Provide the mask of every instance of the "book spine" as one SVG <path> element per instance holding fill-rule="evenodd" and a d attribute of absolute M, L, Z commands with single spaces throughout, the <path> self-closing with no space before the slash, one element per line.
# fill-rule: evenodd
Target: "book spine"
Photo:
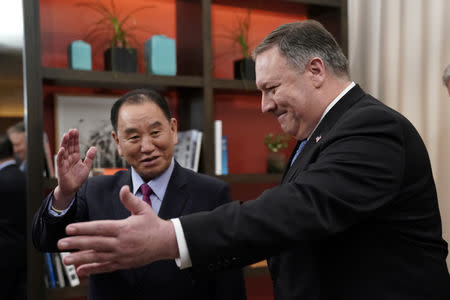
<path fill-rule="evenodd" d="M 214 131 L 215 159 L 215 175 L 222 175 L 222 125 L 222 121 L 220 120 L 215 120 L 214 123 Z"/>
<path fill-rule="evenodd" d="M 228 141 L 226 136 L 222 136 L 222 175 L 228 175 Z"/>
<path fill-rule="evenodd" d="M 194 171 L 198 172 L 199 160 L 200 159 L 201 145 L 203 133 L 200 131 L 198 131 L 196 142 L 195 153 L 194 166 Z"/>
<path fill-rule="evenodd" d="M 59 288 L 60 287 L 65 287 L 65 283 L 63 270 L 62 263 L 59 253 L 52 253 L 52 256 L 54 260 L 54 263 L 56 272 L 56 276 Z"/>
<path fill-rule="evenodd" d="M 45 252 L 45 258 L 48 274 L 49 283 L 49 287 L 54 288 L 56 287 L 56 280 L 53 265 L 51 254 L 52 253 Z"/>
<path fill-rule="evenodd" d="M 51 152 L 48 138 L 47 134 L 44 132 L 43 136 L 43 140 L 45 159 L 46 167 L 48 171 L 48 172 L 47 176 L 50 178 L 54 178 L 55 176 L 55 171 Z"/>
<path fill-rule="evenodd" d="M 78 275 L 76 274 L 76 270 L 74 265 L 65 265 L 63 262 L 63 265 L 69 284 L 72 287 L 77 286 L 81 283 L 80 282 Z M 60 252 L 59 255 L 60 253 L 61 260 L 64 260 L 62 259 L 70 253 L 68 252 Z"/>

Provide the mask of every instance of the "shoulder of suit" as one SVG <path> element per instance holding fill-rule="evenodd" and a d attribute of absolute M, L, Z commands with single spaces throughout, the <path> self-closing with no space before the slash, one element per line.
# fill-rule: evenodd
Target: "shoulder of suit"
<path fill-rule="evenodd" d="M 379 123 L 386 121 L 394 122 L 398 123 L 402 123 L 407 120 L 403 115 L 370 95 L 366 94 L 358 101 L 357 101 L 353 107 L 345 112 L 344 115 L 345 118 L 358 118 L 369 122 L 372 120 Z"/>
<path fill-rule="evenodd" d="M 222 181 L 215 177 L 208 175 L 200 173 L 195 172 L 191 170 L 179 166 L 181 172 L 183 173 L 182 176 L 187 176 L 187 179 L 191 182 L 201 184 L 206 187 L 209 186 L 214 187 L 227 185 L 226 183 Z"/>

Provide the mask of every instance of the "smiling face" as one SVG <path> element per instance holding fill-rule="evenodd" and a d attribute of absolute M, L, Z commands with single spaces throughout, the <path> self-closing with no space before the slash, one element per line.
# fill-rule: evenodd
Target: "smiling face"
<path fill-rule="evenodd" d="M 285 57 L 279 52 L 278 47 L 274 46 L 263 52 L 257 55 L 255 63 L 256 79 L 257 88 L 261 90 L 262 94 L 261 107 L 264 113 L 270 112 L 276 116 L 284 132 L 293 136 L 299 140 L 307 138 L 312 131 L 319 120 L 324 110 L 322 103 L 316 99 L 318 95 L 317 87 L 314 83 L 315 75 L 309 62 L 303 73 L 289 64 Z"/>
<path fill-rule="evenodd" d="M 117 132 L 112 133 L 115 142 L 120 155 L 125 158 L 128 162 L 142 178 L 146 182 L 162 174 L 170 166 L 174 151 L 174 147 L 177 142 L 177 122 L 173 117 L 169 122 L 160 107 L 156 104 L 149 101 L 142 103 L 126 103 L 121 106 L 119 111 L 117 123 Z"/>

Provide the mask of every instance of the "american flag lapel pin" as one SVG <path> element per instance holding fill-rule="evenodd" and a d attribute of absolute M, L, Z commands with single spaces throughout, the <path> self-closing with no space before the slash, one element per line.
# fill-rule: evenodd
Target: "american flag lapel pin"
<path fill-rule="evenodd" d="M 316 137 L 315 140 L 316 143 L 320 141 L 321 137 L 321 135 L 320 135 Z"/>

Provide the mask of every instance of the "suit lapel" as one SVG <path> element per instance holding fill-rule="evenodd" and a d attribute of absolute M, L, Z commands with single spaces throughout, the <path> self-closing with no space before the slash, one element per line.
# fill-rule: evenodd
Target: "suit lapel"
<path fill-rule="evenodd" d="M 174 170 L 169 181 L 163 201 L 158 216 L 164 219 L 168 219 L 180 216 L 188 200 L 190 195 L 182 188 L 188 181 L 189 173 L 184 170 L 179 164 L 175 162 Z"/>
<path fill-rule="evenodd" d="M 365 95 L 364 91 L 357 84 L 335 104 L 327 114 L 313 133 L 301 152 L 300 156 L 296 159 L 290 168 L 288 167 L 283 176 L 282 183 L 290 182 L 295 177 L 297 173 L 305 169 L 309 162 L 314 149 L 320 146 L 326 139 L 327 134 L 333 126 L 345 112 L 363 96 Z M 298 142 L 289 160 L 289 164 L 299 144 Z"/>
<path fill-rule="evenodd" d="M 120 190 L 122 186 L 127 185 L 129 186 L 131 191 L 133 190 L 132 182 L 131 177 L 131 172 L 129 168 L 128 171 L 124 172 L 121 174 L 119 179 L 118 180 L 118 184 L 115 185 L 111 194 L 112 199 L 112 203 L 114 215 L 117 219 L 123 219 L 128 217 L 132 214 L 125 208 L 120 199 Z"/>

